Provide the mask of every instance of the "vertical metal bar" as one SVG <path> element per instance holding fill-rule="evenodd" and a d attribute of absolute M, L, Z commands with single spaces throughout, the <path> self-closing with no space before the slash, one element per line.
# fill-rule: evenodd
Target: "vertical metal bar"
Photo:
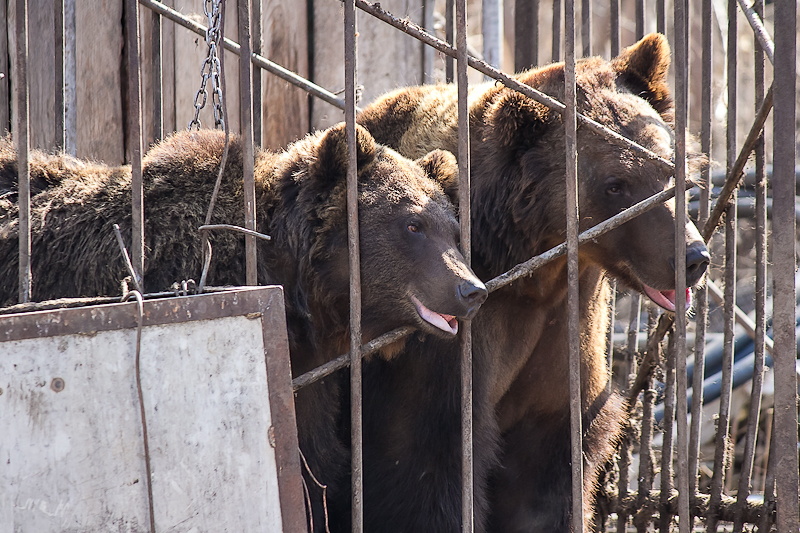
<path fill-rule="evenodd" d="M 262 146 L 263 142 L 263 138 L 262 121 L 263 117 L 262 110 L 263 101 L 262 86 L 262 76 L 263 72 L 259 67 L 252 70 L 252 120 L 253 140 L 256 146 Z M 262 0 L 251 0 L 252 24 L 251 40 L 252 44 L 252 50 L 255 55 L 262 55 L 263 46 L 262 25 Z"/>
<path fill-rule="evenodd" d="M 620 51 L 620 11 L 619 0 L 610 0 L 610 35 L 611 57 L 616 57 Z"/>
<path fill-rule="evenodd" d="M 459 214 L 462 252 L 468 265 L 471 261 L 471 251 L 470 160 L 468 82 L 467 17 L 466 0 L 457 0 L 456 5 L 457 90 L 458 94 L 458 154 L 459 176 Z M 473 465 L 473 403 L 472 386 L 473 378 L 471 321 L 464 321 L 464 327 L 460 335 L 461 347 L 461 392 L 462 498 L 462 532 L 467 533 L 474 532 Z"/>
<path fill-rule="evenodd" d="M 637 40 L 642 38 L 644 35 L 644 24 L 645 20 L 644 15 L 644 0 L 637 0 L 635 8 L 635 26 L 636 36 Z"/>
<path fill-rule="evenodd" d="M 700 449 L 702 415 L 705 344 L 708 314 L 708 291 L 704 284 L 696 293 L 696 307 L 694 361 L 692 392 L 691 421 L 688 458 L 689 480 L 689 488 L 692 499 L 696 496 L 698 488 L 698 464 Z M 701 41 L 702 45 L 701 66 L 701 151 L 706 154 L 711 153 L 712 117 L 711 113 L 712 95 L 712 11 L 711 0 L 702 0 L 702 29 Z M 707 165 L 701 172 L 698 223 L 698 227 L 704 227 L 710 213 L 710 169 Z"/>
<path fill-rule="evenodd" d="M 424 84 L 431 84 L 436 82 L 435 75 L 435 67 L 436 53 L 435 48 L 421 44 L 422 64 L 422 70 L 420 78 Z M 435 22 L 435 0 L 423 0 L 423 15 L 422 26 L 430 35 L 436 35 Z"/>
<path fill-rule="evenodd" d="M 611 299 L 609 313 L 609 323 L 606 342 L 607 370 L 608 380 L 607 389 L 610 393 L 614 388 L 613 379 L 613 367 L 614 333 L 616 316 L 617 290 L 617 284 L 616 280 L 612 280 L 609 284 L 610 288 Z"/>
<path fill-rule="evenodd" d="M 243 142 L 244 217 L 245 228 L 256 231 L 255 221 L 256 211 L 255 199 L 254 168 L 253 125 L 252 115 L 253 105 L 251 85 L 252 79 L 251 69 L 250 22 L 250 0 L 238 0 L 238 19 L 239 41 L 241 48 L 239 59 L 240 119 L 240 125 Z M 245 235 L 246 285 L 257 285 L 257 259 L 256 238 L 251 235 Z"/>
<path fill-rule="evenodd" d="M 795 1 L 775 2 L 775 41 L 773 143 L 773 271 L 774 289 L 773 312 L 775 375 L 775 422 L 774 433 L 776 457 L 776 488 L 778 497 L 777 520 L 777 531 L 798 531 L 798 513 L 797 384 L 796 361 L 795 297 L 796 293 L 795 270 L 797 266 L 795 234 L 796 221 L 794 213 L 796 188 L 794 177 L 796 150 L 795 144 L 797 72 L 796 60 L 797 52 L 797 6 Z"/>
<path fill-rule="evenodd" d="M 16 0 L 16 70 L 14 78 L 13 88 L 17 105 L 16 114 L 15 134 L 17 149 L 18 173 L 19 235 L 19 267 L 18 290 L 20 303 L 30 302 L 31 296 L 31 274 L 30 187 L 29 145 L 29 104 L 28 97 L 29 93 L 27 75 L 28 61 L 27 0 Z"/>
<path fill-rule="evenodd" d="M 775 499 L 775 468 L 776 458 L 775 447 L 776 445 L 773 436 L 775 417 L 775 409 L 774 407 L 768 415 L 767 437 L 766 448 L 766 464 L 764 486 L 764 502 L 761 522 L 759 525 L 759 531 L 770 532 L 770 527 L 775 521 L 770 510 L 776 504 Z"/>
<path fill-rule="evenodd" d="M 64 5 L 63 0 L 54 0 L 53 6 L 54 10 L 54 64 L 55 68 L 54 91 L 54 113 L 55 119 L 54 123 L 55 145 L 56 149 L 63 149 L 64 145 L 64 32 Z"/>
<path fill-rule="evenodd" d="M 626 359 L 622 373 L 628 388 L 626 392 L 630 391 L 630 376 L 636 372 L 635 368 L 638 348 L 638 334 L 640 327 L 641 299 L 639 293 L 631 294 L 627 338 L 627 348 Z M 629 492 L 629 472 L 632 456 L 631 450 L 632 446 L 631 438 L 622 440 L 620 449 L 618 495 L 620 501 L 627 497 Z M 623 533 L 627 533 L 627 513 L 618 512 L 617 531 Z"/>
<path fill-rule="evenodd" d="M 348 240 L 350 282 L 349 290 L 350 312 L 350 369 L 351 391 L 352 503 L 352 532 L 363 533 L 363 455 L 362 441 L 363 437 L 362 414 L 362 366 L 360 353 L 361 335 L 361 284 L 358 211 L 357 148 L 355 112 L 355 89 L 357 81 L 357 57 L 355 0 L 345 0 L 344 5 L 345 98 L 345 117 L 348 148 L 347 201 Z"/>
<path fill-rule="evenodd" d="M 755 313 L 756 333 L 754 341 L 754 366 L 748 417 L 748 425 L 737 495 L 737 502 L 735 510 L 734 533 L 741 533 L 744 524 L 743 513 L 751 489 L 752 475 L 756 449 L 761 407 L 764 365 L 766 318 L 765 312 L 766 296 L 766 271 L 767 257 L 766 253 L 767 195 L 765 167 L 765 147 L 763 133 L 755 146 L 756 204 L 756 275 L 754 291 L 755 295 Z M 764 52 L 761 46 L 754 46 L 755 113 L 757 113 L 765 96 L 764 81 Z M 753 7 L 759 18 L 763 16 L 763 0 L 755 0 Z"/>
<path fill-rule="evenodd" d="M 77 155 L 77 80 L 76 11 L 76 0 L 64 0 L 64 12 L 63 20 L 64 28 L 64 131 L 64 151 L 73 156 Z"/>
<path fill-rule="evenodd" d="M 561 52 L 560 48 L 561 44 L 561 20 L 562 4 L 561 0 L 553 0 L 552 15 L 552 52 L 551 57 L 553 62 L 559 61 L 561 57 Z"/>
<path fill-rule="evenodd" d="M 151 20 L 152 42 L 151 70 L 153 95 L 152 136 L 154 141 L 158 141 L 162 139 L 164 134 L 163 115 L 163 71 L 162 48 L 162 33 L 161 14 L 151 10 L 150 14 Z"/>
<path fill-rule="evenodd" d="M 686 289 L 686 243 L 684 238 L 687 219 L 685 194 L 675 194 L 675 289 L 676 293 L 675 332 L 676 408 L 677 441 L 676 454 L 676 484 L 678 492 L 679 533 L 689 533 L 691 526 L 689 513 L 688 446 L 686 347 L 686 337 L 687 321 L 685 309 L 681 308 Z M 688 54 L 687 27 L 688 21 L 686 0 L 674 0 L 675 46 L 676 50 L 675 81 L 675 182 L 678 191 L 686 190 L 686 138 L 688 103 Z"/>
<path fill-rule="evenodd" d="M 672 459 L 674 447 L 673 439 L 675 423 L 676 377 L 676 336 L 674 332 L 669 334 L 666 363 L 666 367 L 664 372 L 666 387 L 664 399 L 663 430 L 663 438 L 661 464 L 661 476 L 660 497 L 659 530 L 663 533 L 669 533 L 672 516 L 669 512 L 669 503 L 673 486 L 673 476 Z"/>
<path fill-rule="evenodd" d="M 640 448 L 640 460 L 638 480 L 638 494 L 637 503 L 639 509 L 643 509 L 648 502 L 652 488 L 654 472 L 652 443 L 653 431 L 653 409 L 656 393 L 654 389 L 653 376 L 652 371 L 648 376 L 647 384 L 642 395 L 642 410 Z M 652 359 L 654 365 L 660 365 L 660 344 L 652 341 L 656 330 L 657 312 L 651 309 L 648 314 L 648 343 L 646 356 Z M 633 519 L 638 533 L 646 533 L 649 529 L 650 517 L 649 513 Z"/>
<path fill-rule="evenodd" d="M 581 35 L 582 53 L 583 57 L 589 57 L 592 53 L 592 23 L 591 16 L 592 12 L 591 5 L 591 0 L 581 0 Z"/>
<path fill-rule="evenodd" d="M 445 0 L 446 6 L 446 40 L 449 45 L 454 45 L 454 22 L 455 20 L 454 5 L 455 0 Z M 455 79 L 454 68 L 454 60 L 451 56 L 447 56 L 445 59 L 446 83 L 453 83 Z"/>
<path fill-rule="evenodd" d="M 483 58 L 485 62 L 494 67 L 499 69 L 502 57 L 502 17 L 501 8 L 502 4 L 500 0 L 482 0 L 482 16 L 481 21 L 483 41 Z M 490 80 L 490 77 L 484 76 L 485 80 Z"/>
<path fill-rule="evenodd" d="M 724 489 L 725 472 L 730 444 L 730 402 L 732 386 L 733 349 L 734 337 L 734 316 L 736 273 L 736 196 L 735 192 L 725 214 L 725 252 L 724 343 L 719 415 L 717 421 L 717 436 L 710 496 L 709 515 L 707 523 L 708 531 L 715 531 L 719 517 L 719 510 Z M 728 101 L 726 139 L 726 174 L 729 174 L 737 156 L 736 141 L 737 97 L 737 9 L 735 0 L 728 0 L 727 57 L 727 97 Z"/>
<path fill-rule="evenodd" d="M 666 34 L 666 17 L 665 0 L 656 0 L 656 22 L 657 32 L 664 34 Z M 677 0 L 675 3 L 678 4 Z"/>
<path fill-rule="evenodd" d="M 139 279 L 139 286 L 144 287 L 144 218 L 142 167 L 141 105 L 140 56 L 138 21 L 138 0 L 125 0 L 125 30 L 127 54 L 128 82 L 128 133 L 127 144 L 131 165 L 132 180 L 131 184 L 132 190 L 132 262 L 135 274 Z"/>
<path fill-rule="evenodd" d="M 583 499 L 582 405 L 581 383 L 579 297 L 578 246 L 578 232 L 579 216 L 577 179 L 578 153 L 576 110 L 575 33 L 575 23 L 574 0 L 565 0 L 564 26 L 565 44 L 565 112 L 563 116 L 565 131 L 566 185 L 566 226 L 567 248 L 568 302 L 569 311 L 568 324 L 570 413 L 572 480 L 572 512 L 571 521 L 572 531 L 584 532 Z"/>
<path fill-rule="evenodd" d="M 12 33 L 11 22 L 8 15 L 8 5 L 6 1 L 0 1 L 0 26 L 4 31 L 0 32 L 0 135 L 4 135 L 7 131 L 11 131 L 10 114 L 11 91 L 9 84 L 9 45 L 8 36 Z"/>
<path fill-rule="evenodd" d="M 538 56 L 539 24 L 538 20 L 539 10 L 539 0 L 515 0 L 514 32 L 515 38 L 515 56 L 514 65 L 515 71 L 519 72 L 532 67 L 538 65 Z"/>

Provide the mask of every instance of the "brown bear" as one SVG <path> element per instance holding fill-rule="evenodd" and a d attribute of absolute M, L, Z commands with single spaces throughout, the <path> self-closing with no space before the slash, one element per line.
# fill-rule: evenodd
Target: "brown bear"
<path fill-rule="evenodd" d="M 453 154 L 436 149 L 414 162 L 379 144 L 360 125 L 357 130 L 362 286 L 363 334 L 366 341 L 399 326 L 413 326 L 432 337 L 455 337 L 459 318 L 472 316 L 486 297 L 486 288 L 465 263 L 458 249 L 459 230 L 452 200 L 457 191 L 457 168 Z M 299 375 L 348 350 L 349 282 L 346 212 L 346 177 L 348 150 L 342 125 L 301 139 L 279 155 L 257 150 L 255 169 L 258 231 L 272 236 L 272 242 L 259 241 L 259 284 L 280 283 L 284 285 L 293 375 Z M 32 237 L 33 293 L 38 298 L 118 294 L 125 271 L 111 225 L 119 223 L 125 235 L 130 233 L 130 167 L 112 168 L 63 156 L 32 152 Z M 143 160 L 146 232 L 145 290 L 167 289 L 173 281 L 199 275 L 202 264 L 198 232 L 214 186 L 224 144 L 224 134 L 214 131 L 180 132 L 151 149 Z M 339 436 L 341 377 L 334 375 L 298 391 L 296 402 L 300 446 L 311 472 L 326 486 L 331 499 L 340 491 L 349 494 L 349 444 Z M 238 224 L 242 217 L 242 142 L 234 136 L 215 210 L 214 223 Z M 243 284 L 243 237 L 238 234 L 213 234 L 213 259 L 208 281 L 214 284 Z M 16 300 L 17 258 L 17 210 L 15 204 L 0 220 L 0 302 L 7 304 Z M 16 182 L 16 162 L 9 140 L 0 145 L 0 184 L 8 201 Z M 314 530 L 324 531 L 326 520 L 322 496 L 309 476 Z M 332 525 L 349 523 L 349 511 L 342 516 L 330 516 Z"/>
<path fill-rule="evenodd" d="M 475 511 L 476 530 L 502 531 L 568 532 L 571 509 L 566 260 L 562 258 L 491 294 L 473 323 Z M 457 530 L 461 523 L 459 413 L 458 345 L 451 341 L 420 342 L 411 338 L 403 355 L 392 360 L 370 363 L 365 380 L 381 376 L 387 384 L 365 401 L 365 491 L 364 500 L 371 525 L 392 524 L 386 531 Z M 560 114 L 511 89 L 493 82 L 470 88 L 473 269 L 485 281 L 565 240 L 565 136 Z M 670 311 L 684 312 L 691 296 L 674 294 L 674 238 L 686 239 L 687 287 L 699 283 L 710 258 L 694 224 L 690 223 L 676 237 L 674 207 L 671 202 L 659 206 L 599 238 L 579 247 L 585 517 L 591 523 L 598 472 L 612 455 L 626 415 L 621 395 L 609 392 L 605 348 L 609 311 L 609 278 L 616 279 Z M 673 159 L 672 103 L 667 82 L 670 53 L 666 37 L 652 33 L 610 61 L 595 57 L 580 60 L 576 66 L 578 111 L 667 159 Z M 671 175 L 650 159 L 578 127 L 580 228 L 585 229 L 670 186 Z M 412 158 L 434 148 L 457 150 L 457 88 L 451 84 L 405 88 L 389 93 L 367 107 L 357 119 L 381 142 Z M 556 98 L 564 99 L 564 63 L 558 63 L 517 74 L 516 79 Z M 441 365 L 449 371 L 421 373 L 418 364 Z M 376 435 L 386 437 L 372 446 Z"/>

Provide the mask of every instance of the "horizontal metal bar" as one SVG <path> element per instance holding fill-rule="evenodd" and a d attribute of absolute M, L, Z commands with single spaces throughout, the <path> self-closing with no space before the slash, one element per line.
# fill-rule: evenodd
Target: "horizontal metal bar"
<path fill-rule="evenodd" d="M 293 379 L 292 384 L 293 391 L 296 391 L 321 379 L 340 369 L 347 367 L 350 363 L 350 353 L 348 352 L 312 370 Z M 411 327 L 401 327 L 386 333 L 367 343 L 361 346 L 361 356 L 362 358 L 375 352 L 387 345 L 397 341 L 414 332 L 416 330 Z"/>
<path fill-rule="evenodd" d="M 340 109 L 345 109 L 345 102 L 334 94 L 287 69 L 257 54 L 251 54 L 252 64 L 275 75 L 301 89 Z M 156 0 L 138 0 L 140 4 L 158 13 L 179 25 L 199 35 L 204 36 L 207 28 Z M 237 55 L 241 54 L 241 48 L 239 44 L 225 37 L 223 44 L 226 49 Z"/>

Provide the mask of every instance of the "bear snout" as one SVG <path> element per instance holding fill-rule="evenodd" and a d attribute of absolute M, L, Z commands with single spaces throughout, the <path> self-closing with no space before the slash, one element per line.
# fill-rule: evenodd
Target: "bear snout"
<path fill-rule="evenodd" d="M 485 286 L 481 281 L 477 280 L 463 280 L 458 286 L 458 295 L 460 302 L 466 310 L 466 317 L 471 318 L 485 301 L 488 296 L 488 292 Z"/>
<path fill-rule="evenodd" d="M 686 255 L 686 280 L 687 286 L 692 286 L 700 280 L 710 263 L 710 255 L 707 248 L 703 242 L 696 242 L 687 247 Z"/>
<path fill-rule="evenodd" d="M 688 245 L 686 251 L 686 286 L 691 287 L 698 283 L 704 274 L 710 262 L 710 255 L 706 246 L 701 240 Z M 669 261 L 671 267 L 674 272 L 675 266 L 675 260 L 673 256 Z"/>

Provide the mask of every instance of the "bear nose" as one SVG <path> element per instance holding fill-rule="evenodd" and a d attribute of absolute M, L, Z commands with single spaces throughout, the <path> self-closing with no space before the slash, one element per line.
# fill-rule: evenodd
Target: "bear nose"
<path fill-rule="evenodd" d="M 701 242 L 695 242 L 687 247 L 686 260 L 686 280 L 687 286 L 691 286 L 698 282 L 706 270 L 710 262 L 710 255 L 706 246 Z"/>
<path fill-rule="evenodd" d="M 484 284 L 478 280 L 473 281 L 465 280 L 458 285 L 458 293 L 462 301 L 469 310 L 469 314 L 472 314 L 486 299 L 488 295 L 488 292 Z"/>

